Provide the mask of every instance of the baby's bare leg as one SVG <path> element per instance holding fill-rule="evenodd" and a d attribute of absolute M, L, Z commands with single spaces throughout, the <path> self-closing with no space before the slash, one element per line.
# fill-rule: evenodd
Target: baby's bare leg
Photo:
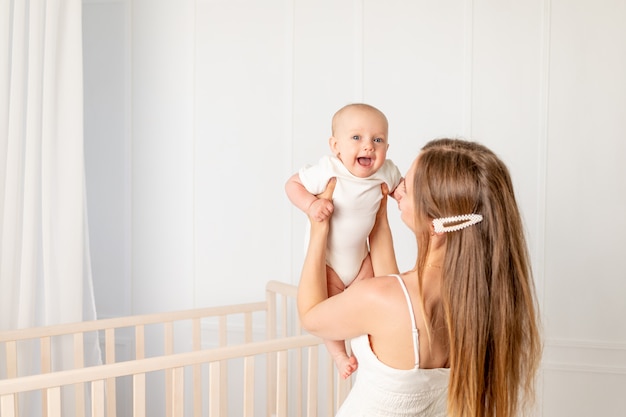
<path fill-rule="evenodd" d="M 325 340 L 324 342 L 329 352 L 335 363 L 339 373 L 344 379 L 349 377 L 357 368 L 357 363 L 356 358 L 352 355 L 348 356 L 344 340 Z M 327 282 L 328 296 L 330 297 L 339 294 L 345 290 L 345 285 L 333 269 L 327 266 L 326 268 L 327 276 Z"/>

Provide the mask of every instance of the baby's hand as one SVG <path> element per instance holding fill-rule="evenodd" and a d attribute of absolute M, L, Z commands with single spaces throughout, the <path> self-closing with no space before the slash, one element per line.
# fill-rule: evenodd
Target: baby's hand
<path fill-rule="evenodd" d="M 322 222 L 328 219 L 331 215 L 334 209 L 333 201 L 323 198 L 317 198 L 309 207 L 307 211 L 307 215 L 312 219 L 318 222 Z"/>
<path fill-rule="evenodd" d="M 312 203 L 307 210 L 307 214 L 309 218 L 317 222 L 323 222 L 329 219 L 334 210 L 334 206 L 332 200 L 333 195 L 337 180 L 335 176 L 329 180 L 325 189 L 322 193 L 317 195 L 317 199 Z"/>

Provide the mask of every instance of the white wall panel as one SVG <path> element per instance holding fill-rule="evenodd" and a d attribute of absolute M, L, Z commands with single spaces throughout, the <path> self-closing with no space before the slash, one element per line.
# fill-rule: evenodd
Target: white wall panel
<path fill-rule="evenodd" d="M 284 125 L 291 113 L 286 97 L 290 87 L 288 30 L 288 9 L 283 1 L 197 1 L 195 16 L 195 77 L 194 187 L 194 221 L 196 269 L 194 287 L 195 304 L 201 306 L 259 300 L 264 296 L 265 283 L 270 279 L 289 280 L 288 244 L 289 208 L 284 202 L 283 184 L 287 177 L 286 167 L 291 138 L 286 136 Z"/>
<path fill-rule="evenodd" d="M 626 154 L 624 135 L 626 124 L 626 29 L 623 24 L 626 17 L 626 3 L 619 1 L 594 3 L 581 1 L 553 1 L 550 66 L 550 89 L 546 232 L 546 301 L 547 329 L 550 337 L 562 339 L 581 339 L 610 342 L 626 342 L 626 324 L 625 320 L 615 321 L 617 317 L 626 317 L 626 258 L 626 219 L 623 214 L 626 203 L 626 169 L 622 159 Z"/>
<path fill-rule="evenodd" d="M 546 177 L 545 295 L 544 310 L 547 340 L 544 387 L 544 415 L 574 416 L 601 415 L 625 415 L 626 405 L 623 394 L 626 390 L 626 295 L 626 260 L 623 255 L 626 244 L 626 220 L 623 215 L 626 204 L 626 169 L 622 161 L 626 151 L 623 133 L 626 129 L 626 42 L 626 30 L 623 25 L 626 18 L 626 4 L 622 1 L 553 1 L 551 3 L 547 166 Z"/>
<path fill-rule="evenodd" d="M 133 195 L 132 238 L 133 258 L 132 267 L 133 309 L 135 313 L 181 309 L 192 305 L 193 243 L 193 92 L 194 86 L 193 39 L 193 1 L 167 1 L 133 0 L 132 5 L 132 143 L 132 183 Z"/>
<path fill-rule="evenodd" d="M 561 370 L 545 369 L 544 374 L 544 391 L 542 415 L 547 416 L 566 417 L 611 416 L 620 417 L 625 415 L 626 405 L 626 396 L 624 396 L 624 386 L 626 382 L 626 374 L 612 372 L 589 370 Z"/>

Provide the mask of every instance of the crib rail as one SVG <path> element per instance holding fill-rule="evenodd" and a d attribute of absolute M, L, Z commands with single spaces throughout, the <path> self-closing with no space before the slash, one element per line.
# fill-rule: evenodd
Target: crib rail
<path fill-rule="evenodd" d="M 259 302 L 123 317 L 0 332 L 0 373 L 3 396 L 0 406 L 0 417 L 12 416 L 10 403 L 17 405 L 17 393 L 21 392 L 18 384 L 42 384 L 41 400 L 42 416 L 55 416 L 48 413 L 59 404 L 54 386 L 69 390 L 58 379 L 65 375 L 75 381 L 72 387 L 75 416 L 85 416 L 90 404 L 96 415 L 117 416 L 119 412 L 117 398 L 119 394 L 128 396 L 127 391 L 120 391 L 120 376 L 106 376 L 108 372 L 141 375 L 158 370 L 157 362 L 165 360 L 191 360 L 190 371 L 194 386 L 202 386 L 203 374 L 201 363 L 210 363 L 210 405 L 213 415 L 227 416 L 229 362 L 247 349 L 269 349 L 264 358 L 266 415 L 275 415 L 282 408 L 280 382 L 284 366 L 277 349 L 290 349 L 291 361 L 298 364 L 313 354 L 314 338 L 304 336 L 295 312 L 296 287 L 279 281 L 269 281 L 266 286 L 266 300 Z M 323 383 L 326 414 L 332 415 L 347 393 L 350 383 L 338 379 L 331 362 L 326 368 L 328 379 Z M 165 372 L 164 391 L 166 417 L 179 416 L 173 404 L 181 405 L 175 396 L 179 395 L 181 372 L 159 367 Z M 85 339 L 99 336 L 103 349 L 104 365 L 96 366 L 85 361 Z M 24 344 L 35 344 L 39 353 L 39 366 L 28 374 L 20 370 L 20 364 L 26 360 L 20 356 Z M 116 353 L 116 348 L 124 334 L 131 339 L 132 351 L 128 357 L 120 358 Z M 60 349 L 72 358 L 70 365 L 61 368 L 52 366 L 56 347 L 57 357 Z M 203 415 L 202 395 L 193 394 L 193 416 Z M 291 378 L 299 380 L 310 377 L 309 370 L 294 365 Z M 301 409 L 307 401 L 301 390 L 290 396 L 297 409 Z M 137 396 L 141 397 L 141 376 L 132 376 L 133 390 L 133 405 Z M 285 347 L 299 338 L 309 341 L 308 350 Z M 246 358 L 244 366 L 249 374 L 259 360 Z M 250 380 L 248 375 L 244 392 L 250 395 Z M 139 366 L 157 367 L 151 371 L 140 370 Z M 233 326 L 237 329 L 237 338 L 231 335 Z M 219 353 L 232 347 L 234 353 Z M 101 389 L 106 392 L 107 396 L 97 396 Z M 32 385 L 22 391 L 36 390 Z M 92 371 L 104 377 L 90 376 Z M 97 397 L 89 399 L 88 391 Z M 175 346 L 182 340 L 185 346 Z"/>
<path fill-rule="evenodd" d="M 218 335 L 218 341 L 209 341 L 222 347 L 228 344 L 228 319 L 237 316 L 243 316 L 243 342 L 249 342 L 253 340 L 252 320 L 255 313 L 266 313 L 266 338 L 274 338 L 277 334 L 277 328 L 282 328 L 282 337 L 292 334 L 301 334 L 301 330 L 296 321 L 289 327 L 290 304 L 295 298 L 296 286 L 276 281 L 269 281 L 266 286 L 266 301 L 232 305 L 193 309 L 161 313 L 146 314 L 123 317 L 12 330 L 0 331 L 0 347 L 4 348 L 5 356 L 6 379 L 18 376 L 18 343 L 31 340 L 38 342 L 40 353 L 41 368 L 34 373 L 50 373 L 51 344 L 53 337 L 71 336 L 73 340 L 74 356 L 74 368 L 81 368 L 85 366 L 83 347 L 85 335 L 97 332 L 104 338 L 104 363 L 115 363 L 117 359 L 115 349 L 118 329 L 131 329 L 134 336 L 134 356 L 130 359 L 141 359 L 146 357 L 145 334 L 146 325 L 159 325 L 163 327 L 162 354 L 174 354 L 174 324 L 178 322 L 187 322 L 191 324 L 193 338 L 192 349 L 199 350 L 202 346 L 202 319 L 216 318 L 215 331 Z"/>
<path fill-rule="evenodd" d="M 220 402 L 225 399 L 221 392 L 224 387 L 220 380 L 223 370 L 220 365 L 226 360 L 243 359 L 243 376 L 244 382 L 242 386 L 243 406 L 242 416 L 247 417 L 255 415 L 255 366 L 261 354 L 276 354 L 276 399 L 274 408 L 269 414 L 277 417 L 290 416 L 318 416 L 319 360 L 319 346 L 323 341 L 309 334 L 284 338 L 157 357 L 25 377 L 0 381 L 0 417 L 17 417 L 17 397 L 20 393 L 41 390 L 47 399 L 47 414 L 51 417 L 58 417 L 62 415 L 61 387 L 88 383 L 91 391 L 91 406 L 87 415 L 91 417 L 101 417 L 105 416 L 106 381 L 125 376 L 132 376 L 133 417 L 146 417 L 146 375 L 151 372 L 166 371 L 166 375 L 170 375 L 174 382 L 169 389 L 173 400 L 168 407 L 171 415 L 184 416 L 185 368 L 208 364 L 209 372 L 208 417 L 226 417 Z M 302 388 L 299 384 L 289 385 L 289 376 L 292 372 L 289 353 L 304 351 L 306 358 L 304 387 L 306 391 L 304 407 L 290 409 L 288 398 Z M 202 387 L 195 378 L 192 383 L 194 397 L 203 395 Z M 193 416 L 203 415 L 199 409 Z"/>

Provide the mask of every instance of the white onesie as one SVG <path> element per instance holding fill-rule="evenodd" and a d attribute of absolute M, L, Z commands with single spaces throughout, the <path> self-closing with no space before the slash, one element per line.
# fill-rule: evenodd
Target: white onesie
<path fill-rule="evenodd" d="M 332 215 L 326 254 L 326 262 L 338 275 L 347 287 L 357 275 L 363 261 L 368 253 L 367 239 L 375 223 L 375 219 L 382 197 L 380 186 L 384 181 L 391 192 L 396 188 L 402 177 L 398 168 L 391 160 L 387 159 L 379 170 L 368 178 L 360 178 L 352 175 L 336 156 L 323 156 L 316 165 L 308 165 L 302 168 L 299 172 L 300 181 L 309 192 L 316 195 L 324 191 L 330 178 L 336 177 L 337 181 L 333 196 L 334 211 Z"/>

